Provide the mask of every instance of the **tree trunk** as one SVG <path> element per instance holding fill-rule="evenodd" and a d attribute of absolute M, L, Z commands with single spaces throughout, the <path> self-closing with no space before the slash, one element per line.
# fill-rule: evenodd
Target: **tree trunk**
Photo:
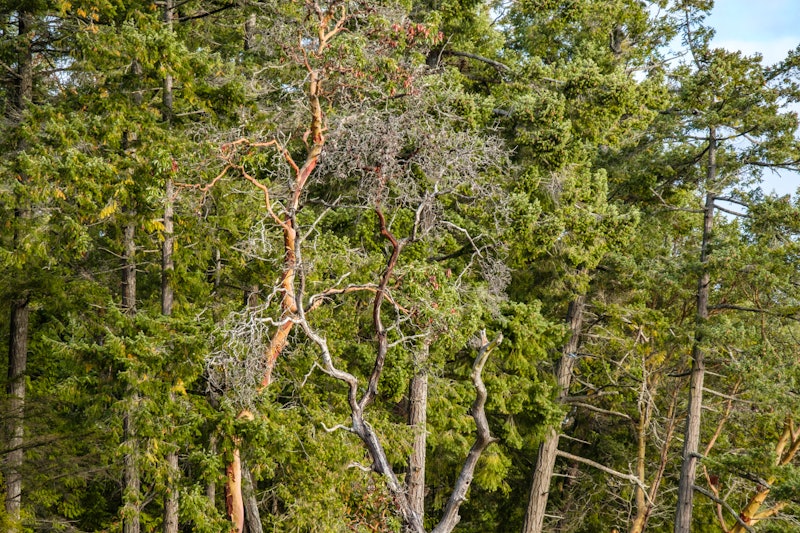
<path fill-rule="evenodd" d="M 241 533 L 244 531 L 245 519 L 245 497 L 243 493 L 243 477 L 240 450 L 240 438 L 234 436 L 233 441 L 234 446 L 232 459 L 226 467 L 226 483 L 225 487 L 226 503 L 226 511 L 228 517 L 234 525 L 233 533 Z M 244 296 L 245 305 L 249 308 L 254 308 L 258 305 L 259 285 L 254 285 L 245 289 Z M 241 412 L 239 416 L 244 416 Z"/>
<path fill-rule="evenodd" d="M 164 503 L 164 516 L 163 529 L 164 533 L 178 533 L 178 489 L 176 481 L 179 474 L 179 467 L 178 454 L 174 452 L 167 453 L 167 465 L 169 472 L 167 491 Z"/>
<path fill-rule="evenodd" d="M 165 185 L 164 233 L 164 240 L 162 244 L 161 299 L 162 315 L 171 317 L 174 297 L 171 281 L 171 276 L 174 270 L 173 255 L 173 206 L 172 202 L 173 186 L 171 178 L 167 178 Z M 179 508 L 178 495 L 179 491 L 177 481 L 180 475 L 178 451 L 174 449 L 167 454 L 166 459 L 169 472 L 169 480 L 164 501 L 164 533 L 178 533 L 178 516 Z M 170 393 L 170 400 L 174 401 L 173 393 Z"/>
<path fill-rule="evenodd" d="M 242 466 L 242 487 L 245 521 L 248 533 L 263 533 L 255 487 L 250 470 L 245 463 Z"/>
<path fill-rule="evenodd" d="M 134 417 L 135 408 L 138 403 L 138 394 L 132 392 L 132 397 L 123 416 L 123 431 L 126 444 L 128 448 L 124 457 L 124 494 L 123 533 L 140 533 L 140 483 L 138 465 L 138 447 Z M 131 316 L 136 313 L 136 301 L 135 224 L 132 213 L 128 213 L 131 219 L 125 224 L 123 241 L 124 259 L 122 273 L 122 308 L 125 313 Z"/>
<path fill-rule="evenodd" d="M 424 519 L 425 476 L 427 431 L 426 420 L 428 385 L 428 375 L 426 366 L 430 347 L 428 342 L 423 342 L 422 352 L 415 359 L 416 371 L 410 384 L 409 401 L 410 406 L 409 413 L 409 424 L 413 429 L 412 453 L 409 458 L 406 482 L 408 497 L 411 508 L 420 518 Z"/>
<path fill-rule="evenodd" d="M 7 447 L 9 451 L 4 460 L 4 471 L 6 491 L 5 498 L 5 510 L 11 520 L 15 522 L 15 532 L 21 515 L 22 475 L 21 470 L 24 459 L 23 443 L 24 433 L 24 413 L 26 392 L 25 379 L 29 330 L 29 294 L 21 293 L 12 297 L 10 307 L 10 320 L 8 362 L 8 379 L 6 387 L 8 398 L 8 421 L 6 427 Z M 18 34 L 19 38 L 14 106 L 10 106 L 11 122 L 17 124 L 21 123 L 23 114 L 31 102 L 33 95 L 33 56 L 34 16 L 32 12 L 22 8 L 18 14 Z M 14 213 L 18 222 L 29 217 L 29 211 L 24 207 L 24 203 L 21 199 Z M 19 229 L 15 227 L 14 246 L 19 242 Z M 25 149 L 25 141 L 20 141 L 17 146 L 20 151 Z M 21 175 L 23 184 L 27 180 Z"/>
<path fill-rule="evenodd" d="M 138 458 L 138 444 L 136 438 L 135 426 L 132 417 L 139 395 L 134 395 L 132 402 L 133 406 L 127 407 L 123 420 L 123 428 L 124 436 L 128 449 L 124 457 L 124 486 L 125 484 L 123 519 L 123 533 L 140 533 L 140 511 L 141 507 L 140 496 L 140 482 L 137 458 Z"/>
<path fill-rule="evenodd" d="M 25 394 L 26 396 L 25 378 L 27 355 L 29 312 L 28 299 L 12 300 L 10 322 L 9 357 L 8 380 L 6 389 L 8 396 L 7 428 L 8 450 L 5 460 L 4 470 L 6 490 L 5 507 L 8 516 L 16 522 L 20 519 L 22 483 L 21 469 L 24 457 L 23 447 Z"/>
<path fill-rule="evenodd" d="M 646 376 L 642 384 L 639 401 L 639 418 L 637 426 L 637 436 L 638 444 L 637 453 L 636 474 L 639 480 L 644 484 L 646 480 L 646 461 L 647 431 L 652 413 L 653 404 L 651 396 L 647 392 L 647 385 L 648 381 Z M 640 486 L 635 487 L 635 498 L 636 514 L 631 528 L 629 533 L 639 533 L 643 530 L 649 514 L 650 510 L 647 504 L 645 490 Z"/>
<path fill-rule="evenodd" d="M 248 51 L 253 49 L 255 45 L 256 17 L 255 13 L 251 13 L 248 17 L 245 22 L 244 31 L 244 50 Z"/>
<path fill-rule="evenodd" d="M 211 507 L 216 507 L 216 477 L 212 477 L 210 481 L 206 484 L 206 496 L 210 503 Z M 212 434 L 209 438 L 209 451 L 213 457 L 217 454 L 217 438 L 215 434 Z"/>
<path fill-rule="evenodd" d="M 692 352 L 692 362 L 689 400 L 683 451 L 674 529 L 675 533 L 689 533 L 691 528 L 694 486 L 699 453 L 704 374 L 705 368 L 703 345 L 705 334 L 704 330 L 708 315 L 708 307 L 710 276 L 707 267 L 709 252 L 709 242 L 713 228 L 714 204 L 715 196 L 714 189 L 716 178 L 716 140 L 715 131 L 712 127 L 709 131 L 709 156 L 706 183 L 706 194 L 701 251 L 701 274 L 698 282 L 697 299 L 696 329 Z"/>
<path fill-rule="evenodd" d="M 543 525 L 551 480 L 557 454 L 559 437 L 557 428 L 551 428 L 540 446 L 534 471 L 528 507 L 522 531 L 526 533 L 541 533 Z M 576 297 L 569 305 L 567 316 L 567 321 L 569 325 L 570 337 L 567 343 L 562 350 L 562 356 L 558 364 L 558 372 L 557 379 L 559 390 L 559 400 L 563 400 L 567 396 L 571 382 L 572 372 L 576 359 L 576 353 L 579 345 L 585 302 L 585 297 L 581 295 Z"/>
<path fill-rule="evenodd" d="M 238 446 L 238 442 L 235 442 L 235 447 L 233 451 L 233 457 L 226 468 L 226 508 L 227 514 L 234 526 L 233 533 L 242 533 L 244 529 L 245 518 L 244 513 L 244 505 L 242 493 L 242 471 L 240 453 Z"/>
<path fill-rule="evenodd" d="M 126 224 L 124 228 L 124 240 L 123 244 L 124 252 L 124 262 L 122 272 L 122 308 L 125 313 L 129 315 L 135 314 L 136 310 L 136 274 L 135 253 L 136 249 L 135 240 L 135 228 L 134 213 L 128 212 L 130 219 Z"/>

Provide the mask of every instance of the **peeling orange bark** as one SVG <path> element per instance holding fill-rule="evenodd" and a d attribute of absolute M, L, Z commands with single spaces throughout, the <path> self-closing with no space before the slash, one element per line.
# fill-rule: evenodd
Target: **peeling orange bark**
<path fill-rule="evenodd" d="M 233 450 L 233 460 L 226 466 L 226 511 L 233 524 L 232 533 L 242 533 L 244 529 L 244 507 L 242 493 L 242 478 L 240 452 L 238 446 Z"/>
<path fill-rule="evenodd" d="M 766 480 L 768 486 L 759 489 L 739 515 L 743 523 L 752 526 L 764 519 L 775 515 L 786 506 L 788 502 L 779 502 L 772 507 L 760 512 L 759 511 L 772 490 L 768 487 L 776 482 L 777 478 L 773 476 Z M 784 466 L 790 463 L 796 456 L 800 448 L 800 428 L 795 429 L 792 418 L 787 418 L 784 426 L 784 430 L 776 445 L 776 466 Z M 729 533 L 746 533 L 745 527 L 738 523 Z"/>
<path fill-rule="evenodd" d="M 284 244 L 284 265 L 280 283 L 282 292 L 281 307 L 281 322 L 272 336 L 264 357 L 266 369 L 261 382 L 262 390 L 270 384 L 275 363 L 286 345 L 294 324 L 293 318 L 298 312 L 295 282 L 297 263 L 296 247 L 298 243 L 295 216 L 300 206 L 301 198 L 308 180 L 316 167 L 324 145 L 324 115 L 320 101 L 323 91 L 320 70 L 311 66 L 308 56 L 303 49 L 305 67 L 308 72 L 308 102 L 310 110 L 309 126 L 303 141 L 311 140 L 302 166 L 298 166 L 289 151 L 276 140 L 265 143 L 251 143 L 244 139 L 223 147 L 223 155 L 235 145 L 258 146 L 272 146 L 277 148 L 294 173 L 291 199 L 288 203 L 286 214 L 281 218 L 272 208 L 269 190 L 266 185 L 247 173 L 243 166 L 229 160 L 225 169 L 214 181 L 219 180 L 230 168 L 238 169 L 246 179 L 263 192 L 266 210 L 283 232 Z M 228 516 L 234 524 L 234 533 L 241 533 L 244 526 L 244 508 L 241 481 L 241 464 L 239 446 L 236 442 L 233 461 L 227 466 L 226 499 Z M 340 32 L 348 18 L 344 5 L 338 14 L 331 12 L 322 12 L 316 4 L 310 4 L 319 20 L 319 45 L 314 55 L 319 58 L 335 36 Z"/>

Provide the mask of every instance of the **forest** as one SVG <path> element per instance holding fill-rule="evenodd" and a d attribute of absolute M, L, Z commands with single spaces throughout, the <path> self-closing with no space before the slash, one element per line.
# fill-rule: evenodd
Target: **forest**
<path fill-rule="evenodd" d="M 205 533 L 322 532 L 487 533 L 800 532 L 800 197 L 764 192 L 763 177 L 800 171 L 800 46 L 777 63 L 712 46 L 711 0 L 0 0 L 0 337 L 8 346 L 0 404 L 0 531 L 22 532 Z"/>

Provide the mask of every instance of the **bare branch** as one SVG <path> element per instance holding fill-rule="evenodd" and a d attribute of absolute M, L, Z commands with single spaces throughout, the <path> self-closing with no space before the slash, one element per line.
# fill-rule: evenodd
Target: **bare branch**
<path fill-rule="evenodd" d="M 755 533 L 755 530 L 742 520 L 738 513 L 725 501 L 717 497 L 709 491 L 694 484 L 693 489 L 697 492 L 704 495 L 716 503 L 724 507 L 736 520 L 739 525 L 747 531 L 751 533 Z"/>
<path fill-rule="evenodd" d="M 494 341 L 489 342 L 484 329 L 481 333 L 481 344 L 474 362 L 471 377 L 477 393 L 470 412 L 476 424 L 477 433 L 475 442 L 469 452 L 446 506 L 439 524 L 433 529 L 431 533 L 449 533 L 453 530 L 460 520 L 458 512 L 461 505 L 466 499 L 466 494 L 473 479 L 475 467 L 483 451 L 492 443 L 499 440 L 491 436 L 485 411 L 487 392 L 482 379 L 482 370 L 491 352 L 503 341 L 502 333 Z"/>
<path fill-rule="evenodd" d="M 620 412 L 605 409 L 594 406 L 593 405 L 580 402 L 569 402 L 572 404 L 586 409 L 590 411 L 608 415 L 621 417 L 631 421 L 631 417 L 627 414 Z"/>
<path fill-rule="evenodd" d="M 329 428 L 323 422 L 322 425 L 323 429 L 328 433 L 333 433 L 337 431 L 342 430 L 352 433 L 354 432 L 352 427 L 339 424 Z"/>
<path fill-rule="evenodd" d="M 444 49 L 440 51 L 440 55 L 446 55 L 473 59 L 485 63 L 502 72 L 511 72 L 511 68 L 500 62 L 477 54 L 452 50 Z"/>
<path fill-rule="evenodd" d="M 606 466 L 586 458 L 574 455 L 561 450 L 556 450 L 557 455 L 567 459 L 586 464 L 606 473 L 626 480 L 640 487 L 649 500 L 649 493 L 645 484 L 637 477 L 631 474 L 625 474 L 610 468 Z"/>

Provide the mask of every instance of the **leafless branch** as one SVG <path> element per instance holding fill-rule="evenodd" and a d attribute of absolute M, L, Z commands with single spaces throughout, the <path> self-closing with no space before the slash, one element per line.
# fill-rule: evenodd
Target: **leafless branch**
<path fill-rule="evenodd" d="M 649 500 L 649 493 L 645 484 L 637 477 L 631 474 L 627 474 L 617 471 L 606 466 L 586 458 L 574 455 L 558 449 L 555 454 L 564 458 L 585 464 L 606 473 L 626 480 L 640 487 Z"/>
<path fill-rule="evenodd" d="M 738 513 L 725 501 L 715 496 L 714 494 L 702 487 L 695 485 L 692 488 L 697 492 L 704 495 L 716 503 L 724 507 L 736 520 L 745 530 L 751 533 L 755 533 L 755 530 L 742 520 Z"/>

